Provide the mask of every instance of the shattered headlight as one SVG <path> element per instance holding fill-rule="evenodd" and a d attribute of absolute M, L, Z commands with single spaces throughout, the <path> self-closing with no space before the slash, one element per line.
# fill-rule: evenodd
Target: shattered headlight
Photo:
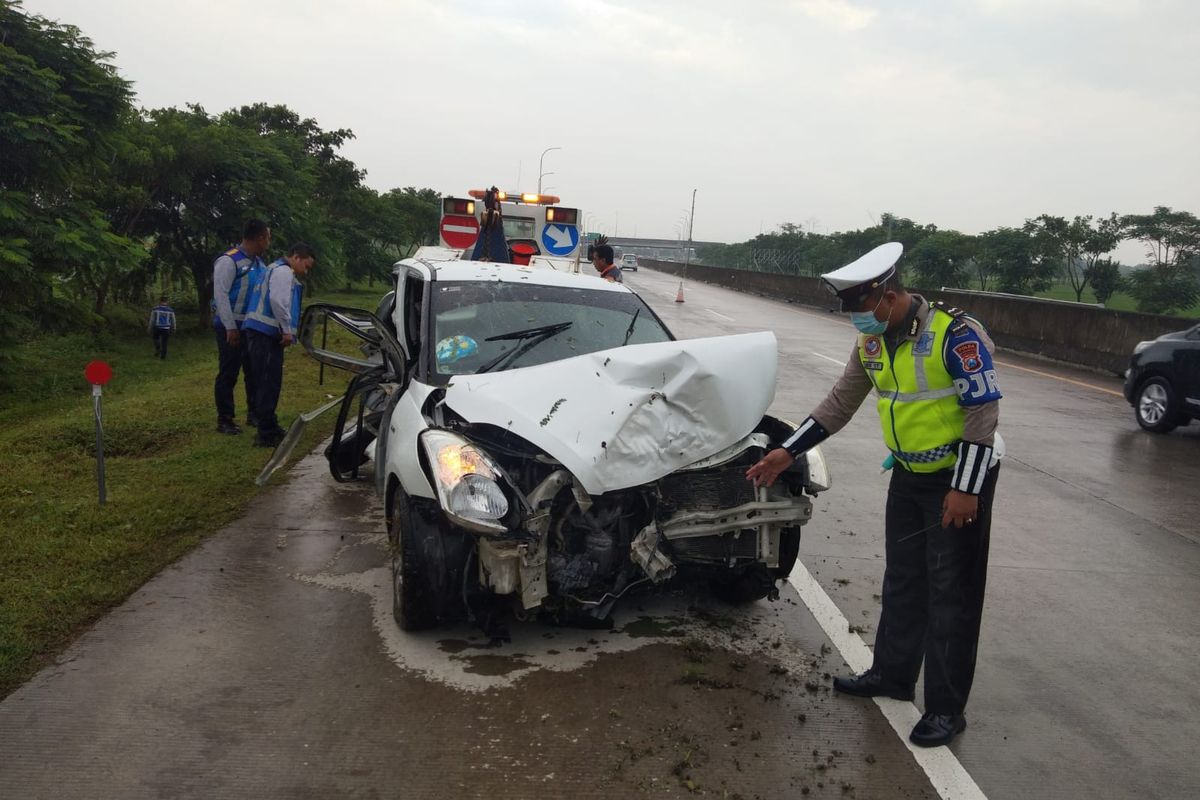
<path fill-rule="evenodd" d="M 441 507 L 452 520 L 466 528 L 484 533 L 501 533 L 507 530 L 500 521 L 509 511 L 508 501 L 497 480 L 501 471 L 486 454 L 461 437 L 445 431 L 430 430 L 423 433 L 419 439 L 426 454 Z"/>
<path fill-rule="evenodd" d="M 831 487 L 831 478 L 827 462 L 820 447 L 816 445 L 805 453 L 808 471 L 808 491 L 814 495 Z"/>

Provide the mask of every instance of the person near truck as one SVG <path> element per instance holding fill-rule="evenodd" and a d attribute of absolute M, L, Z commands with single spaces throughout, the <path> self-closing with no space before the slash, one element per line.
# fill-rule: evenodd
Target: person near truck
<path fill-rule="evenodd" d="M 162 360 L 166 359 L 169 336 L 176 331 L 176 316 L 173 308 L 169 305 L 168 296 L 164 294 L 160 297 L 159 304 L 151 310 L 148 325 L 148 331 L 152 334 L 155 350 L 155 356 Z"/>
<path fill-rule="evenodd" d="M 592 263 L 602 278 L 611 282 L 623 283 L 622 271 L 614 263 L 614 251 L 612 246 L 605 243 L 595 245 L 592 249 Z"/>
<path fill-rule="evenodd" d="M 233 435 L 243 432 L 236 422 L 234 392 L 240 371 L 244 376 L 247 408 L 246 425 L 257 426 L 255 376 L 250 366 L 248 351 L 240 335 L 248 299 L 248 287 L 252 275 L 263 268 L 261 257 L 268 249 L 271 238 L 270 228 L 261 219 L 249 219 L 244 226 L 241 244 L 227 250 L 214 261 L 213 276 L 213 324 L 218 353 L 218 371 L 214 384 L 214 394 L 217 413 L 217 432 Z"/>
<path fill-rule="evenodd" d="M 284 349 L 294 343 L 300 317 L 303 286 L 297 279 L 306 276 L 315 261 L 315 252 L 307 243 L 295 243 L 285 256 L 273 262 L 252 279 L 243 331 L 258 389 L 255 401 L 258 418 L 258 431 L 254 441 L 255 446 L 275 447 L 287 432 L 279 425 L 276 412 L 282 384 Z"/>
<path fill-rule="evenodd" d="M 871 668 L 861 675 L 833 679 L 834 690 L 850 695 L 913 700 L 916 680 L 924 663 L 924 714 L 909 735 L 915 745 L 929 747 L 947 744 L 966 727 L 964 712 L 973 679 L 984 596 L 992 507 L 1003 444 L 996 432 L 1001 395 L 992 358 L 993 345 L 982 325 L 962 312 L 930 304 L 902 287 L 894 266 L 904 250 L 898 242 L 880 246 L 849 265 L 821 277 L 860 333 L 844 372 L 831 391 L 792 436 L 749 469 L 747 475 L 757 485 L 770 485 L 798 456 L 843 428 L 873 389 L 889 454 L 884 466 L 892 469 L 885 515 L 885 564 L 881 613 Z"/>

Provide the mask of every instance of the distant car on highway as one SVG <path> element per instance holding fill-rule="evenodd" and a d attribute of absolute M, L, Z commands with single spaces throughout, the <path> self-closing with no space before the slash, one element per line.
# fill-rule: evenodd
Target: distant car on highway
<path fill-rule="evenodd" d="M 1134 409 L 1136 418 L 1140 426 L 1148 431 L 1164 433 L 1200 417 L 1200 324 L 1189 329 L 1166 334 L 1152 341 L 1141 342 L 1135 347 L 1129 368 L 1125 374 L 1124 395 Z"/>
<path fill-rule="evenodd" d="M 638 271 L 638 258 L 636 254 L 623 254 L 619 268 L 623 271 Z"/>

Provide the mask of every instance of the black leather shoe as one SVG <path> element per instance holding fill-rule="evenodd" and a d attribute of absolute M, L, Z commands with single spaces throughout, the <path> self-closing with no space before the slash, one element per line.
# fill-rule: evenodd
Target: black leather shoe
<path fill-rule="evenodd" d="M 258 428 L 258 418 L 253 414 L 248 414 L 246 418 L 246 426 L 252 428 Z"/>
<path fill-rule="evenodd" d="M 907 687 L 887 682 L 876 672 L 869 670 L 861 675 L 848 677 L 834 677 L 833 682 L 834 689 L 841 693 L 862 697 L 871 697 L 882 696 L 904 701 L 912 701 L 914 697 L 914 690 L 912 686 Z"/>
<path fill-rule="evenodd" d="M 282 441 L 287 432 L 277 429 L 266 434 L 259 433 L 254 440 L 253 445 L 257 447 L 265 447 L 276 448 Z"/>
<path fill-rule="evenodd" d="M 218 419 L 216 430 L 220 433 L 230 435 L 237 435 L 242 433 L 242 429 L 235 423 L 231 420 L 227 419 Z"/>
<path fill-rule="evenodd" d="M 960 714 L 927 714 L 923 715 L 910 734 L 910 741 L 920 747 L 935 747 L 949 744 L 955 736 L 966 729 L 966 721 L 964 716 Z"/>

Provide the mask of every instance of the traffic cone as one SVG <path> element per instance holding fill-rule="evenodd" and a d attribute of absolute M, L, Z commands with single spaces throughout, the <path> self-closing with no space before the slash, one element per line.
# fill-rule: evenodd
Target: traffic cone
<path fill-rule="evenodd" d="M 684 303 L 683 287 L 682 280 L 679 285 L 679 286 L 675 300 L 676 303 Z"/>

